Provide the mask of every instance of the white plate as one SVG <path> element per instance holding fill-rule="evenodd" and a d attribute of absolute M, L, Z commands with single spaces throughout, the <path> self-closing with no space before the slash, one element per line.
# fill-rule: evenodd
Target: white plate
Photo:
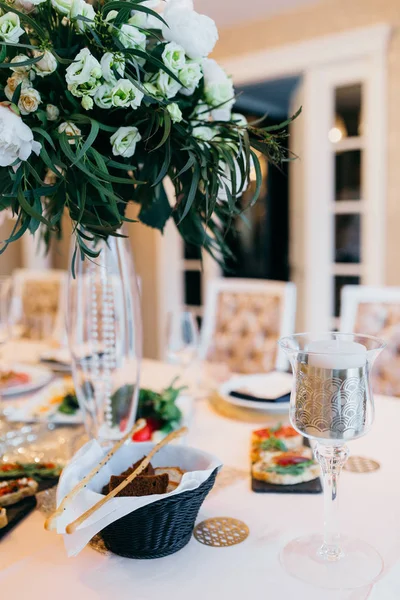
<path fill-rule="evenodd" d="M 218 390 L 219 395 L 227 402 L 234 405 L 269 413 L 287 413 L 290 401 L 284 402 L 268 402 L 247 400 L 230 396 L 230 392 L 244 388 L 255 395 L 272 398 L 281 396 L 290 393 L 292 387 L 293 379 L 292 374 L 280 372 L 272 372 L 267 374 L 245 375 L 240 375 L 234 376 L 220 386 Z"/>
<path fill-rule="evenodd" d="M 30 381 L 24 384 L 15 385 L 8 388 L 7 387 L 0 390 L 0 394 L 2 398 L 8 398 L 28 393 L 38 389 L 48 384 L 53 376 L 51 371 L 44 367 L 39 367 L 21 364 L 12 364 L 11 370 L 28 374 L 30 377 Z"/>

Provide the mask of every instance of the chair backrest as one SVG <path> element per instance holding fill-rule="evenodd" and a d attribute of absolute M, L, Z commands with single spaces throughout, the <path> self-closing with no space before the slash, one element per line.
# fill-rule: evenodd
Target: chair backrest
<path fill-rule="evenodd" d="M 226 363 L 231 371 L 241 373 L 260 373 L 275 370 L 287 370 L 288 361 L 276 343 L 281 336 L 293 334 L 295 325 L 296 289 L 294 284 L 276 281 L 224 278 L 211 280 L 208 285 L 203 321 L 200 354 L 202 358 L 212 362 Z"/>
<path fill-rule="evenodd" d="M 65 328 L 64 324 L 67 277 L 67 272 L 55 269 L 42 270 L 16 269 L 13 274 L 13 299 L 12 303 L 13 319 L 20 322 L 20 333 L 22 337 L 33 338 L 36 334 L 35 329 L 39 320 L 48 320 L 48 336 L 60 340 L 65 336 Z"/>
<path fill-rule="evenodd" d="M 372 335 L 382 338 L 386 341 L 387 347 L 377 359 L 372 374 L 372 380 L 373 388 L 376 393 L 394 396 L 400 396 L 400 287 L 344 286 L 341 293 L 341 315 L 340 328 L 342 332 L 353 332 Z"/>

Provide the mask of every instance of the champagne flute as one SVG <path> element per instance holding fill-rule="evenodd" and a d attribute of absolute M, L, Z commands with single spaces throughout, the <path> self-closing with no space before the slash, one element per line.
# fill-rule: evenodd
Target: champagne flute
<path fill-rule="evenodd" d="M 294 383 L 291 396 L 290 417 L 293 427 L 304 436 L 316 442 L 315 453 L 323 474 L 324 494 L 324 534 L 306 536 L 292 541 L 283 550 L 281 557 L 282 564 L 291 575 L 317 586 L 330 589 L 355 589 L 372 583 L 381 573 L 383 562 L 377 551 L 365 542 L 341 536 L 338 526 L 338 488 L 340 473 L 349 453 L 346 443 L 366 434 L 371 427 L 374 417 L 374 405 L 370 379 L 370 374 L 373 363 L 386 344 L 373 336 L 338 333 L 317 334 L 299 334 L 283 338 L 278 342 L 290 360 L 294 375 Z"/>
<path fill-rule="evenodd" d="M 167 321 L 167 362 L 179 366 L 183 372 L 192 365 L 197 356 L 199 337 L 198 327 L 194 315 L 188 311 L 176 311 L 168 314 Z"/>

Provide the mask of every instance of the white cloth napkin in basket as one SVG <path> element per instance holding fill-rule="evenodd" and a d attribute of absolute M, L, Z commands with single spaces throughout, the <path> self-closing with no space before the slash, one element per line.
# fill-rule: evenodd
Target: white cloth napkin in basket
<path fill-rule="evenodd" d="M 173 492 L 140 497 L 123 497 L 113 498 L 108 501 L 89 518 L 72 534 L 65 534 L 65 527 L 102 499 L 101 490 L 108 482 L 111 475 L 118 475 L 144 456 L 155 446 L 152 442 L 124 444 L 120 449 L 77 496 L 68 503 L 63 513 L 57 520 L 57 532 L 64 535 L 64 541 L 68 556 L 76 556 L 86 545 L 92 537 L 108 525 L 133 511 L 162 499 L 190 490 L 194 490 L 207 480 L 213 471 L 222 467 L 221 463 L 216 457 L 202 451 L 185 446 L 175 445 L 166 446 L 157 453 L 151 462 L 154 467 L 179 467 L 186 472 L 183 476 L 180 484 Z M 102 459 L 108 451 L 93 440 L 82 447 L 63 471 L 57 489 L 57 507 L 62 500 Z"/>

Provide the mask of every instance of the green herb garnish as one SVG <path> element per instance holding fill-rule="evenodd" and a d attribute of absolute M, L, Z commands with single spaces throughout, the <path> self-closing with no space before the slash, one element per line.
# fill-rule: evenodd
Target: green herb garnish
<path fill-rule="evenodd" d="M 279 465 L 275 465 L 266 469 L 267 472 L 273 472 L 279 474 L 286 475 L 290 475 L 297 476 L 302 474 L 306 468 L 314 464 L 314 460 L 308 460 L 308 461 L 291 465 L 285 465 L 287 466 Z"/>
<path fill-rule="evenodd" d="M 271 436 L 271 437 L 262 441 L 260 445 L 260 449 L 264 451 L 287 451 L 287 447 L 285 443 L 281 440 L 273 436 Z"/>

